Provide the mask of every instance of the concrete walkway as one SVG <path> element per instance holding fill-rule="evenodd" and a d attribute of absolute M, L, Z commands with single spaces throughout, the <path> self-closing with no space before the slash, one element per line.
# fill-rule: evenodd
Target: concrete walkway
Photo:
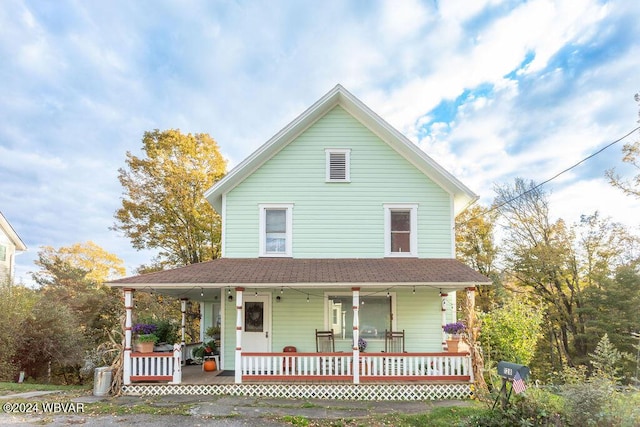
<path fill-rule="evenodd" d="M 228 426 L 244 426 L 267 427 L 292 425 L 278 420 L 285 416 L 294 417 L 301 417 L 319 422 L 321 426 L 334 420 L 344 426 L 359 425 L 377 415 L 400 413 L 405 414 L 421 414 L 442 406 L 463 406 L 472 405 L 471 401 L 446 400 L 440 401 L 358 401 L 311 399 L 284 399 L 236 396 L 185 396 L 185 395 L 100 397 L 86 395 L 68 400 L 88 408 L 93 403 L 103 402 L 119 406 L 124 409 L 122 413 L 127 414 L 126 407 L 133 408 L 141 404 L 163 407 L 168 407 L 186 404 L 190 405 L 190 423 L 197 425 Z M 120 415 L 92 415 L 91 414 L 30 414 L 0 414 L 0 425 L 41 425 L 44 420 L 50 426 L 66 426 L 70 424 L 88 424 L 92 426 L 113 425 L 113 424 L 156 427 L 182 425 L 185 421 L 185 416 L 136 414 Z M 47 400 L 37 398 L 57 391 L 21 393 L 2 397 L 5 401 L 9 399 L 18 399 Z M 341 422 L 337 420 L 351 420 L 354 424 Z M 313 422 L 309 425 L 319 425 Z"/>

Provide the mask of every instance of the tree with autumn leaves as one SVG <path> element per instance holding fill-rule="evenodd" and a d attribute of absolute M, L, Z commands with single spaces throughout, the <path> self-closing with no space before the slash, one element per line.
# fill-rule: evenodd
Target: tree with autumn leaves
<path fill-rule="evenodd" d="M 640 330 L 640 319 L 635 315 L 640 299 L 640 276 L 637 272 L 640 265 L 640 239 L 624 226 L 598 214 L 583 215 L 577 223 L 569 225 L 562 219 L 551 220 L 548 194 L 533 182 L 517 179 L 511 185 L 497 186 L 494 206 L 487 208 L 476 207 L 457 219 L 457 246 L 460 259 L 493 279 L 493 285 L 479 292 L 478 317 L 482 323 L 479 335 L 486 361 L 496 363 L 500 359 L 529 364 L 537 379 L 548 380 L 545 376 L 568 367 L 588 364 L 589 356 L 605 333 L 622 352 L 634 354 L 634 339 L 630 333 Z M 630 361 L 622 359 L 621 364 L 630 363 L 626 372 L 633 372 Z M 500 235 L 499 242 L 494 241 L 496 233 Z"/>
<path fill-rule="evenodd" d="M 92 242 L 87 242 L 59 248 L 40 247 L 36 264 L 40 269 L 32 274 L 37 289 L 11 283 L 8 279 L 0 285 L 0 318 L 4 319 L 0 336 L 2 359 L 0 363 L 0 378 L 10 380 L 20 371 L 25 371 L 27 376 L 43 380 L 70 383 L 82 382 L 89 377 L 89 372 L 81 373 L 87 357 L 115 330 L 120 329 L 121 304 L 120 292 L 103 285 L 108 279 L 123 276 L 125 271 L 122 260 Z"/>
<path fill-rule="evenodd" d="M 183 134 L 178 130 L 171 129 L 164 131 L 156 130 L 144 133 L 142 144 L 143 157 L 138 157 L 130 152 L 126 153 L 126 168 L 119 169 L 119 178 L 124 190 L 121 207 L 115 214 L 116 222 L 112 229 L 119 231 L 129 238 L 134 248 L 157 250 L 158 255 L 151 269 L 161 269 L 192 264 L 220 257 L 221 218 L 204 198 L 204 192 L 225 175 L 226 161 L 219 152 L 218 144 L 207 134 Z"/>

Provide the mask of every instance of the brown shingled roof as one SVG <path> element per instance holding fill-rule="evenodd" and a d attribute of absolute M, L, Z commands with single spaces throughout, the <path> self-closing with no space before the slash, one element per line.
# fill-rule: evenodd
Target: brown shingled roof
<path fill-rule="evenodd" d="M 124 287 L 130 285 L 209 284 L 231 285 L 246 284 L 365 283 L 418 283 L 477 284 L 489 284 L 490 280 L 456 259 L 389 258 L 379 259 L 306 259 L 284 258 L 253 258 L 249 259 L 223 258 L 169 270 L 157 272 L 111 281 L 110 286 Z"/>

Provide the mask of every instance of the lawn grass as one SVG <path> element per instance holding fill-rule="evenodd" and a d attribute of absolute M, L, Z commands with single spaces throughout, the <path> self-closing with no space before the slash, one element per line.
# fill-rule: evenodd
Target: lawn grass
<path fill-rule="evenodd" d="M 79 391 L 88 390 L 92 387 L 89 385 L 68 385 L 46 384 L 24 383 L 0 382 L 0 395 L 7 395 L 35 391 L 50 391 L 54 390 L 71 391 Z"/>
<path fill-rule="evenodd" d="M 279 419 L 296 426 L 308 427 L 381 427 L 385 426 L 402 427 L 452 427 L 460 424 L 460 422 L 474 415 L 479 415 L 489 410 L 485 406 L 477 405 L 472 406 L 461 406 L 439 407 L 433 408 L 422 414 L 401 414 L 379 415 L 361 418 L 325 419 L 315 420 L 311 420 L 303 416 L 290 416 L 280 417 Z"/>

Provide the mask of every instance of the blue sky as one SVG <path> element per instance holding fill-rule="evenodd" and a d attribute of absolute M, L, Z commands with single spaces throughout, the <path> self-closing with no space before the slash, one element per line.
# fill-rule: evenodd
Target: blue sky
<path fill-rule="evenodd" d="M 152 254 L 133 250 L 125 238 L 109 230 L 122 193 L 116 170 L 124 165 L 125 151 L 139 152 L 144 130 L 177 128 L 186 133 L 206 132 L 216 139 L 233 167 L 339 82 L 480 195 L 482 204 L 491 203 L 494 186 L 511 182 L 516 176 L 541 182 L 637 127 L 638 107 L 632 96 L 640 90 L 640 3 L 626 0 L 506 1 L 495 0 L 421 1 L 134 1 L 33 1 L 3 0 L 0 9 L 0 209 L 30 249 L 17 257 L 16 279 L 27 282 L 40 245 L 59 246 L 90 240 L 124 259 L 129 274 Z M 633 173 L 621 163 L 621 142 L 547 185 L 553 214 L 571 223 L 596 210 L 638 230 L 640 203 L 610 187 L 603 174 L 613 166 L 623 173 Z"/>

